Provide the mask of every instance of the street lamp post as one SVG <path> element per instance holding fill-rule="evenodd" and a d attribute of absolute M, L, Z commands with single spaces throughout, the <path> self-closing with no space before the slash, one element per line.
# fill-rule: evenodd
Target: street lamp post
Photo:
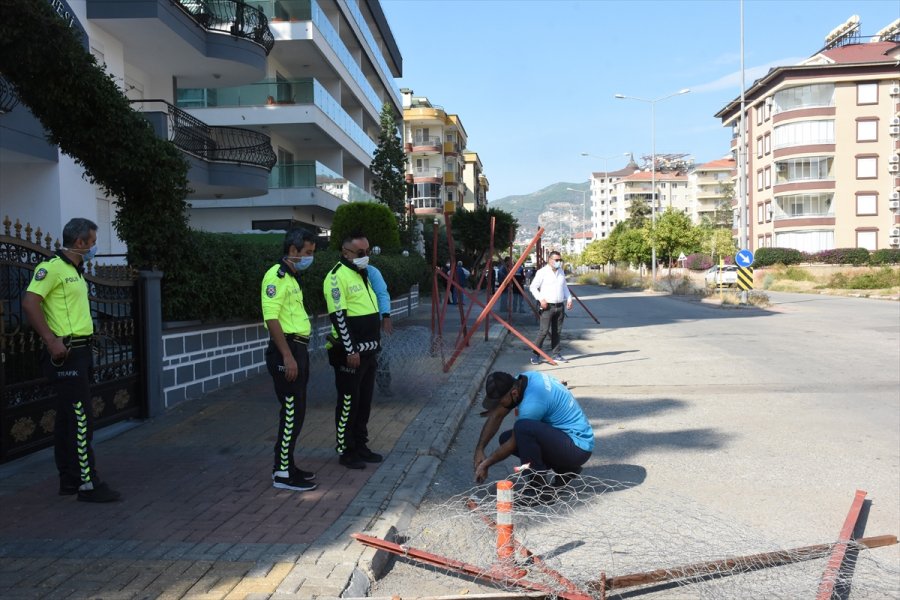
<path fill-rule="evenodd" d="M 615 94 L 615 99 L 629 99 L 649 103 L 651 107 L 651 141 L 652 145 L 651 158 L 651 223 L 655 229 L 657 196 L 656 187 L 656 180 L 655 176 L 656 172 L 655 133 L 655 104 L 672 97 L 689 93 L 690 89 L 686 88 L 677 92 L 654 99 L 647 99 L 619 94 Z M 655 283 L 657 272 L 656 247 L 655 241 L 651 239 L 652 279 Z"/>
<path fill-rule="evenodd" d="M 604 161 L 604 177 L 606 181 L 604 186 L 606 205 L 606 209 L 609 210 L 609 206 L 611 182 L 611 177 L 609 176 L 608 165 L 608 160 L 612 158 L 618 158 L 620 155 L 616 154 L 608 156 L 597 156 L 583 151 L 580 156 L 587 157 L 597 158 Z M 626 152 L 621 155 L 623 156 L 630 156 L 631 152 Z"/>
<path fill-rule="evenodd" d="M 582 194 L 582 216 L 581 227 L 580 227 L 582 235 L 583 245 L 584 247 L 584 226 L 586 211 L 586 197 L 587 191 L 578 190 L 567 186 L 566 190 L 569 191 L 580 193 Z M 574 246 L 574 235 L 573 237 L 573 248 Z"/>

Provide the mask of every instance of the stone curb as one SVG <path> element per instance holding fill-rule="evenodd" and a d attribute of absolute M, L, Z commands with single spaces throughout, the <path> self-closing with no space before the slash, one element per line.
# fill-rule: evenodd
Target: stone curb
<path fill-rule="evenodd" d="M 405 431 L 401 439 L 409 435 L 421 440 L 425 433 L 434 434 L 429 425 L 436 423 L 442 424 L 428 450 L 421 450 L 387 499 L 387 507 L 365 532 L 369 535 L 392 541 L 398 532 L 405 530 L 428 491 L 436 473 L 469 409 L 481 390 L 482 384 L 509 333 L 504 327 L 491 345 L 476 349 L 462 364 L 457 362 L 456 369 L 471 368 L 472 376 L 466 378 L 464 388 L 460 390 L 451 386 L 441 390 L 439 401 L 431 404 Z M 364 548 L 355 567 L 341 587 L 341 596 L 314 596 L 322 600 L 332 600 L 338 598 L 365 598 L 374 582 L 383 572 L 390 557 L 389 553 L 371 548 Z M 403 485 L 409 481 L 413 481 L 412 486 Z"/>

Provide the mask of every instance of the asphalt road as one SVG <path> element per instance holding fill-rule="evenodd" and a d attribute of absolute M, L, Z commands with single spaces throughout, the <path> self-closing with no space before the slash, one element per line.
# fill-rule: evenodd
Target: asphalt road
<path fill-rule="evenodd" d="M 870 500 L 865 535 L 900 534 L 900 303 L 889 301 L 770 292 L 770 309 L 717 307 L 682 298 L 583 286 L 573 288 L 602 323 L 598 326 L 577 306 L 565 323 L 567 365 L 538 367 L 567 382 L 591 419 L 598 445 L 584 475 L 629 483 L 627 492 L 614 495 L 631 508 L 652 507 L 653 516 L 677 531 L 684 521 L 716 522 L 709 535 L 735 538 L 727 550 L 739 553 L 746 540 L 770 540 L 781 547 L 834 541 L 857 489 L 866 490 Z M 471 455 L 482 422 L 473 406 L 421 509 L 422 515 L 473 486 Z M 497 590 L 451 577 L 425 576 L 424 569 L 397 560 L 372 592 L 372 596 L 444 594 Z M 523 345 L 510 336 L 494 367 L 513 372 L 531 368 Z M 900 552 L 896 546 L 872 552 L 894 580 L 900 570 Z M 632 530 L 617 531 L 614 523 L 601 535 L 627 546 Z M 490 478 L 503 478 L 516 462 L 493 466 Z M 536 331 L 530 322 L 522 331 L 531 338 Z M 896 581 L 888 584 L 888 595 L 895 593 Z M 884 591 L 880 583 L 870 590 Z"/>

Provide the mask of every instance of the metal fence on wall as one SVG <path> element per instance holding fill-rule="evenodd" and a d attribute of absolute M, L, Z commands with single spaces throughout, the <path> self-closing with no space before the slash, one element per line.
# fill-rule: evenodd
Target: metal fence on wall
<path fill-rule="evenodd" d="M 0 374 L 0 462 L 4 462 L 53 444 L 56 396 L 41 373 L 39 360 L 42 344 L 40 338 L 28 324 L 22 309 L 22 300 L 36 265 L 53 256 L 52 237 L 17 222 L 14 227 L 7 216 L 0 240 L 0 356 L 2 363 Z M 94 321 L 94 362 L 91 406 L 96 428 L 144 414 L 145 408 L 141 380 L 139 325 L 139 290 L 134 273 L 126 267 L 99 267 L 89 264 L 85 276 L 88 283 L 91 310 Z"/>

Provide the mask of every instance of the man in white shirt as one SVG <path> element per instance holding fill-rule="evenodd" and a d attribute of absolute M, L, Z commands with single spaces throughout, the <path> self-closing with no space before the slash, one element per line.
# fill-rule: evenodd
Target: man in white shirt
<path fill-rule="evenodd" d="M 571 310 L 573 303 L 572 296 L 567 285 L 560 252 L 552 251 L 549 256 L 547 264 L 537 271 L 529 287 L 530 291 L 540 305 L 540 330 L 537 338 L 534 343 L 537 348 L 541 348 L 549 330 L 551 338 L 551 349 L 550 354 L 555 362 L 568 362 L 561 354 L 561 333 L 566 309 Z M 540 354 L 533 353 L 530 363 L 536 365 L 541 364 Z"/>

